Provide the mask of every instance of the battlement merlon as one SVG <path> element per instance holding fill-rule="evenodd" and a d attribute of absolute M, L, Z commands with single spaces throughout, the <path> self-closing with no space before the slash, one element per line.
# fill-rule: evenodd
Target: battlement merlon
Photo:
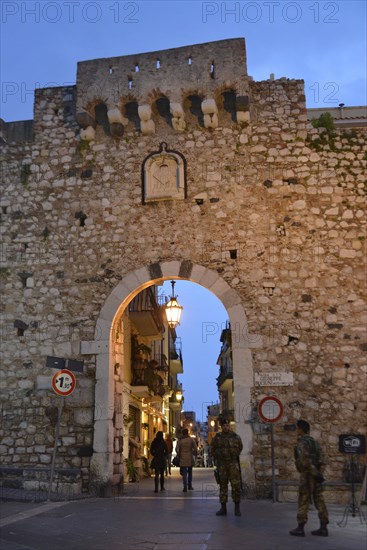
<path fill-rule="evenodd" d="M 166 96 L 172 104 L 181 104 L 184 98 L 191 94 L 196 94 L 211 100 L 219 90 L 233 89 L 239 97 L 248 95 L 249 78 L 247 74 L 246 51 L 244 38 L 236 38 L 152 52 L 78 62 L 77 72 L 77 113 L 88 112 L 93 118 L 95 105 L 100 102 L 107 105 L 108 110 L 118 109 L 126 100 L 135 101 L 140 105 L 149 104 L 160 96 Z"/>

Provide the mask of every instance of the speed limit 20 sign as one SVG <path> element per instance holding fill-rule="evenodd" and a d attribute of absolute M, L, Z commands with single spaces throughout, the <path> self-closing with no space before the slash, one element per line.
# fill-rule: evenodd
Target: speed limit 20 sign
<path fill-rule="evenodd" d="M 65 369 L 63 369 L 56 372 L 52 379 L 52 388 L 56 394 L 63 396 L 67 396 L 72 393 L 76 386 L 76 379 L 72 371 Z"/>

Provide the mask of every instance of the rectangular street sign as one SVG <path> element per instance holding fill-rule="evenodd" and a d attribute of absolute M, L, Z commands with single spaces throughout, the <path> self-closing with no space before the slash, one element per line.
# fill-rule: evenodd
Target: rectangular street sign
<path fill-rule="evenodd" d="M 47 356 L 46 363 L 46 367 L 51 368 L 56 368 L 57 370 L 61 370 L 65 368 L 65 359 L 57 357 L 51 356 Z"/>
<path fill-rule="evenodd" d="M 71 359 L 65 360 L 67 359 L 52 356 L 48 356 L 46 360 L 46 367 L 50 368 L 54 368 L 58 370 L 66 369 L 76 372 L 83 372 L 84 361 L 80 361 Z"/>
<path fill-rule="evenodd" d="M 260 386 L 292 386 L 294 382 L 293 381 L 293 373 L 289 372 L 255 372 L 255 385 Z"/>
<path fill-rule="evenodd" d="M 364 454 L 366 446 L 365 443 L 365 436 L 361 434 L 340 434 L 339 437 L 339 451 L 346 454 Z"/>
<path fill-rule="evenodd" d="M 83 372 L 84 361 L 80 361 L 69 359 L 67 362 L 67 369 L 68 369 L 75 372 Z"/>

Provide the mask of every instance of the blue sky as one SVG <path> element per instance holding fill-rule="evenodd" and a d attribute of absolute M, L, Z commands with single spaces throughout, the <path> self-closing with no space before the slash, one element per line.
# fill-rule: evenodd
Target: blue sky
<path fill-rule="evenodd" d="M 247 48 L 248 73 L 256 80 L 265 80 L 272 72 L 277 77 L 300 78 L 304 79 L 308 107 L 336 106 L 342 102 L 346 105 L 366 105 L 366 3 L 362 0 L 333 1 L 301 0 L 296 1 L 278 0 L 263 0 L 235 2 L 187 0 L 183 1 L 63 0 L 2 0 L 1 4 L 1 117 L 7 121 L 32 118 L 34 88 L 75 83 L 77 62 L 81 60 L 132 54 L 236 37 L 245 37 Z"/>
<path fill-rule="evenodd" d="M 362 1 L 273 0 L 234 2 L 187 0 L 183 1 L 57 0 L 22 1 L 16 0 L 1 0 L 1 117 L 7 121 L 29 119 L 33 116 L 33 88 L 75 84 L 77 61 L 126 55 L 243 36 L 246 40 L 248 73 L 256 80 L 268 79 L 271 72 L 277 77 L 304 79 L 307 107 L 334 107 L 341 103 L 348 105 L 366 105 L 366 3 Z M 219 372 L 216 363 L 220 347 L 219 335 L 227 316 L 222 304 L 208 291 L 197 285 L 178 281 L 175 289 L 180 301 L 185 308 L 182 323 L 178 330 L 183 342 L 185 374 L 182 378 L 185 389 L 185 409 L 196 410 L 200 419 L 207 403 L 217 400 L 215 378 Z"/>

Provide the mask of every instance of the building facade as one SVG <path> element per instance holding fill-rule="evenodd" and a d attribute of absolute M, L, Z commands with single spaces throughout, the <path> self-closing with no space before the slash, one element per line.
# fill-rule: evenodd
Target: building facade
<path fill-rule="evenodd" d="M 241 459 L 243 476 L 252 484 L 270 474 L 270 453 L 248 423 L 255 406 L 264 395 L 277 395 L 284 404 L 284 418 L 275 428 L 278 476 L 286 479 L 295 474 L 292 458 L 293 441 L 282 427 L 300 417 L 309 419 L 315 435 L 323 440 L 329 460 L 328 479 L 340 479 L 344 458 L 338 451 L 338 434 L 364 431 L 366 349 L 365 308 L 365 128 L 316 128 L 308 122 L 303 81 L 284 79 L 255 82 L 247 75 L 244 39 L 233 39 L 175 49 L 78 63 L 76 86 L 36 89 L 33 122 L 4 123 L 1 151 L 4 179 L 1 201 L 2 233 L 2 421 L 0 450 L 5 478 L 12 472 L 23 482 L 27 471 L 43 472 L 49 468 L 55 440 L 54 411 L 58 399 L 51 390 L 52 369 L 46 366 L 47 355 L 84 361 L 84 372 L 77 374 L 77 388 L 67 399 L 61 424 L 57 466 L 61 482 L 70 483 L 74 474 L 85 491 L 92 484 L 117 484 L 121 477 L 121 446 L 118 438 L 123 426 L 124 399 L 122 385 L 126 348 L 118 327 L 134 298 L 148 287 L 170 279 L 184 279 L 200 284 L 214 293 L 226 308 L 231 325 L 234 421 L 245 446 Z"/>
<path fill-rule="evenodd" d="M 232 421 L 234 421 L 234 392 L 233 369 L 231 334 L 230 324 L 228 322 L 223 330 L 222 330 L 220 338 L 221 346 L 220 352 L 218 357 L 217 364 L 219 367 L 219 375 L 217 378 L 217 386 L 219 395 L 220 411 L 220 415 L 227 418 Z"/>

